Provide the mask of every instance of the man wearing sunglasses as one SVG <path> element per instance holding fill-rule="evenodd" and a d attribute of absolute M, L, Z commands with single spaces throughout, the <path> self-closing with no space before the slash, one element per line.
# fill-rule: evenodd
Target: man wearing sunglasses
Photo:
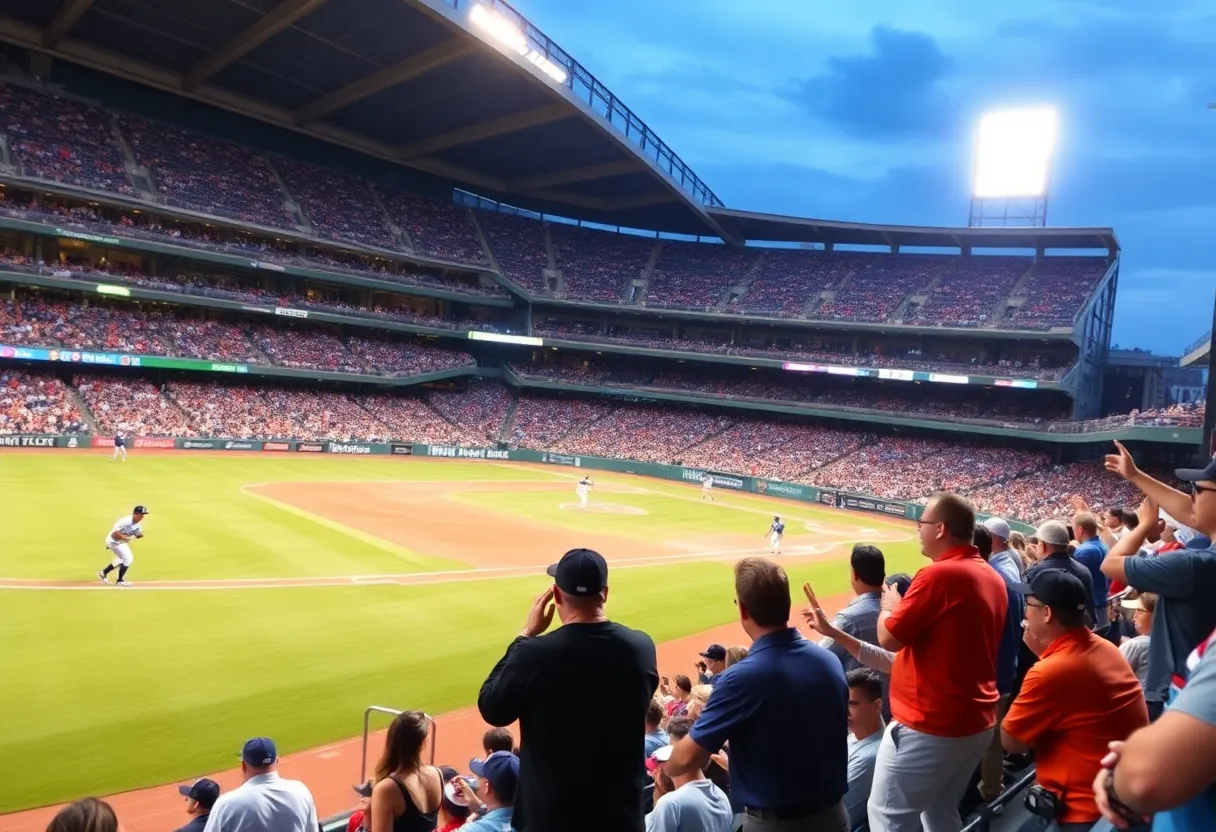
<path fill-rule="evenodd" d="M 1174 472 L 1178 479 L 1191 485 L 1189 495 L 1158 481 L 1140 470 L 1122 443 L 1115 442 L 1118 453 L 1106 456 L 1105 467 L 1130 482 L 1147 496 L 1137 513 L 1141 522 L 1114 545 L 1101 566 L 1102 572 L 1143 592 L 1157 593 L 1158 601 L 1152 620 L 1152 637 L 1144 690 L 1151 720 L 1155 720 L 1162 712 L 1172 680 L 1186 677 L 1188 655 L 1216 626 L 1216 552 L 1212 548 L 1179 550 L 1148 557 L 1136 556 L 1159 515 L 1159 507 L 1172 517 L 1209 537 L 1216 533 L 1216 458 L 1201 469 L 1179 469 Z"/>

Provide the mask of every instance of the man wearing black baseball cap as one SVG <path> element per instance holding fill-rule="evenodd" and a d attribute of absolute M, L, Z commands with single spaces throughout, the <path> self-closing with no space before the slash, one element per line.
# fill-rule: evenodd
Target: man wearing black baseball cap
<path fill-rule="evenodd" d="M 699 683 L 712 685 L 714 677 L 721 673 L 725 668 L 725 660 L 728 653 L 722 644 L 711 644 L 707 649 L 699 654 L 704 661 L 705 670 L 698 675 Z"/>
<path fill-rule="evenodd" d="M 481 688 L 478 703 L 480 714 L 490 725 L 507 726 L 518 720 L 521 733 L 520 772 L 514 811 L 514 827 L 529 832 L 643 832 L 643 789 L 645 785 L 643 730 L 646 711 L 659 683 L 655 645 L 648 635 L 609 621 L 603 610 L 609 593 L 607 564 L 600 554 L 589 549 L 573 549 L 547 570 L 555 583 L 536 598 L 520 635 L 512 642 Z M 571 737 L 592 718 L 597 731 L 594 751 L 571 760 Z M 556 611 L 563 626 L 546 636 Z"/>
<path fill-rule="evenodd" d="M 1020 690 L 1001 725 L 1002 743 L 1007 751 L 1021 754 L 1034 748 L 1037 784 L 1056 797 L 1060 806 L 1052 818 L 1061 832 L 1087 831 L 1100 816 L 1091 785 L 1112 742 L 1121 741 L 1148 722 L 1148 713 L 1136 676 L 1116 646 L 1086 627 L 1088 590 L 1078 577 L 1063 570 L 1041 570 L 1016 587 L 1026 598 L 1025 643 L 1040 659 L 1028 670 Z"/>
<path fill-rule="evenodd" d="M 1175 477 L 1191 486 L 1189 495 L 1158 481 L 1140 470 L 1124 446 L 1115 442 L 1118 453 L 1106 456 L 1106 468 L 1132 483 L 1147 496 L 1137 513 L 1140 522 L 1113 546 L 1100 566 L 1104 575 L 1142 591 L 1159 595 L 1152 619 L 1152 634 L 1144 689 L 1151 719 L 1159 718 L 1169 694 L 1171 683 L 1186 678 L 1188 654 L 1216 628 L 1216 552 L 1212 548 L 1175 550 L 1148 557 L 1138 555 L 1151 528 L 1155 525 L 1162 509 L 1173 518 L 1210 538 L 1216 533 L 1216 458 L 1202 468 L 1175 470 Z"/>
<path fill-rule="evenodd" d="M 202 778 L 190 785 L 182 785 L 178 787 L 179 793 L 186 798 L 186 811 L 192 818 L 190 822 L 175 832 L 203 832 L 207 824 L 210 812 L 220 794 L 220 788 L 216 782 L 206 778 Z"/>

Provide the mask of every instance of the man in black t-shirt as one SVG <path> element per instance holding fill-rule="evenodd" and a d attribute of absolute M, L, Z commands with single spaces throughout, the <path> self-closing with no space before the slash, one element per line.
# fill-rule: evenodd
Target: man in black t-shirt
<path fill-rule="evenodd" d="M 608 594 L 607 565 L 602 556 L 589 549 L 574 549 L 548 570 L 555 584 L 536 599 L 521 635 L 512 642 L 481 688 L 478 705 L 482 718 L 491 725 L 504 726 L 520 721 L 520 775 L 512 824 L 518 832 L 643 832 L 643 791 L 646 784 L 643 729 L 646 712 L 659 683 L 655 645 L 648 635 L 609 621 L 603 611 Z M 589 724 L 596 725 L 597 738 L 590 754 L 572 744 L 574 727 Z M 563 626 L 544 636 L 556 611 Z"/>

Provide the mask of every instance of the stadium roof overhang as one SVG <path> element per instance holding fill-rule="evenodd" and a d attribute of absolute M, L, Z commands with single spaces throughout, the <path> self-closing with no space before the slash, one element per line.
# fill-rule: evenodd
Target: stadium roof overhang
<path fill-rule="evenodd" d="M 1180 366 L 1184 367 L 1201 366 L 1209 366 L 1210 360 L 1212 333 L 1210 332 L 1187 347 L 1180 361 Z"/>
<path fill-rule="evenodd" d="M 123 0 L 0 0 L 0 40 L 267 122 L 414 169 L 437 189 L 455 187 L 532 211 L 633 228 L 722 238 L 740 245 L 748 240 L 889 246 L 1056 248 L 1100 248 L 1115 252 L 1119 248 L 1111 229 L 920 228 L 825 221 L 729 210 L 667 145 L 589 72 L 501 0 L 174 0 L 170 3 Z M 472 21 L 472 11 L 479 4 L 516 23 L 525 41 L 513 50 Z M 569 79 L 558 84 L 555 71 Z"/>
<path fill-rule="evenodd" d="M 1012 228 L 1006 227 L 974 228 L 926 227 L 856 223 L 791 217 L 712 207 L 709 212 L 731 235 L 754 241 L 779 241 L 837 245 L 864 245 L 897 247 L 1103 249 L 1113 255 L 1119 251 L 1119 244 L 1112 228 Z"/>
<path fill-rule="evenodd" d="M 646 125 L 579 64 L 501 0 L 178 0 L 168 3 L 117 0 L 0 0 L 0 40 L 304 133 L 422 171 L 439 185 L 458 187 L 526 209 L 614 225 L 731 238 L 704 209 L 721 201 Z M 479 3 L 500 19 L 511 20 L 524 38 L 513 47 L 470 16 Z"/>

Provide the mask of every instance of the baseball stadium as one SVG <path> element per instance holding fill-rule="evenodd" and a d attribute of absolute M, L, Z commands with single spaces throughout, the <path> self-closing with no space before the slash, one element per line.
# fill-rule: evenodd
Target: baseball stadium
<path fill-rule="evenodd" d="M 0 500 L 14 538 L 0 571 L 0 831 L 41 832 L 66 803 L 104 796 L 127 832 L 171 830 L 187 822 L 178 788 L 206 775 L 227 792 L 241 783 L 237 754 L 248 737 L 273 737 L 285 776 L 305 782 L 326 829 L 345 829 L 393 712 L 415 708 L 432 717 L 429 760 L 462 768 L 483 750 L 478 692 L 567 550 L 593 548 L 611 568 L 610 617 L 653 638 L 663 676 L 692 673 L 707 645 L 749 645 L 734 604 L 733 565 L 744 557 L 774 558 L 787 571 L 796 609 L 808 582 L 831 613 L 851 602 L 850 549 L 860 542 L 881 548 L 888 573 L 915 573 L 926 563 L 917 532 L 931 494 L 953 491 L 1030 539 L 1042 521 L 1069 518 L 1081 496 L 1094 511 L 1139 504 L 1137 489 L 1102 466 L 1118 440 L 1146 471 L 1167 471 L 1205 456 L 1204 402 L 1139 401 L 1115 410 L 1109 359 L 1121 250 L 1114 229 L 974 222 L 963 228 L 867 224 L 733 210 L 654 131 L 583 66 L 502 0 L 174 0 L 173 7 L 116 0 L 0 0 Z M 135 505 L 147 509 L 117 575 L 107 571 Z"/>

